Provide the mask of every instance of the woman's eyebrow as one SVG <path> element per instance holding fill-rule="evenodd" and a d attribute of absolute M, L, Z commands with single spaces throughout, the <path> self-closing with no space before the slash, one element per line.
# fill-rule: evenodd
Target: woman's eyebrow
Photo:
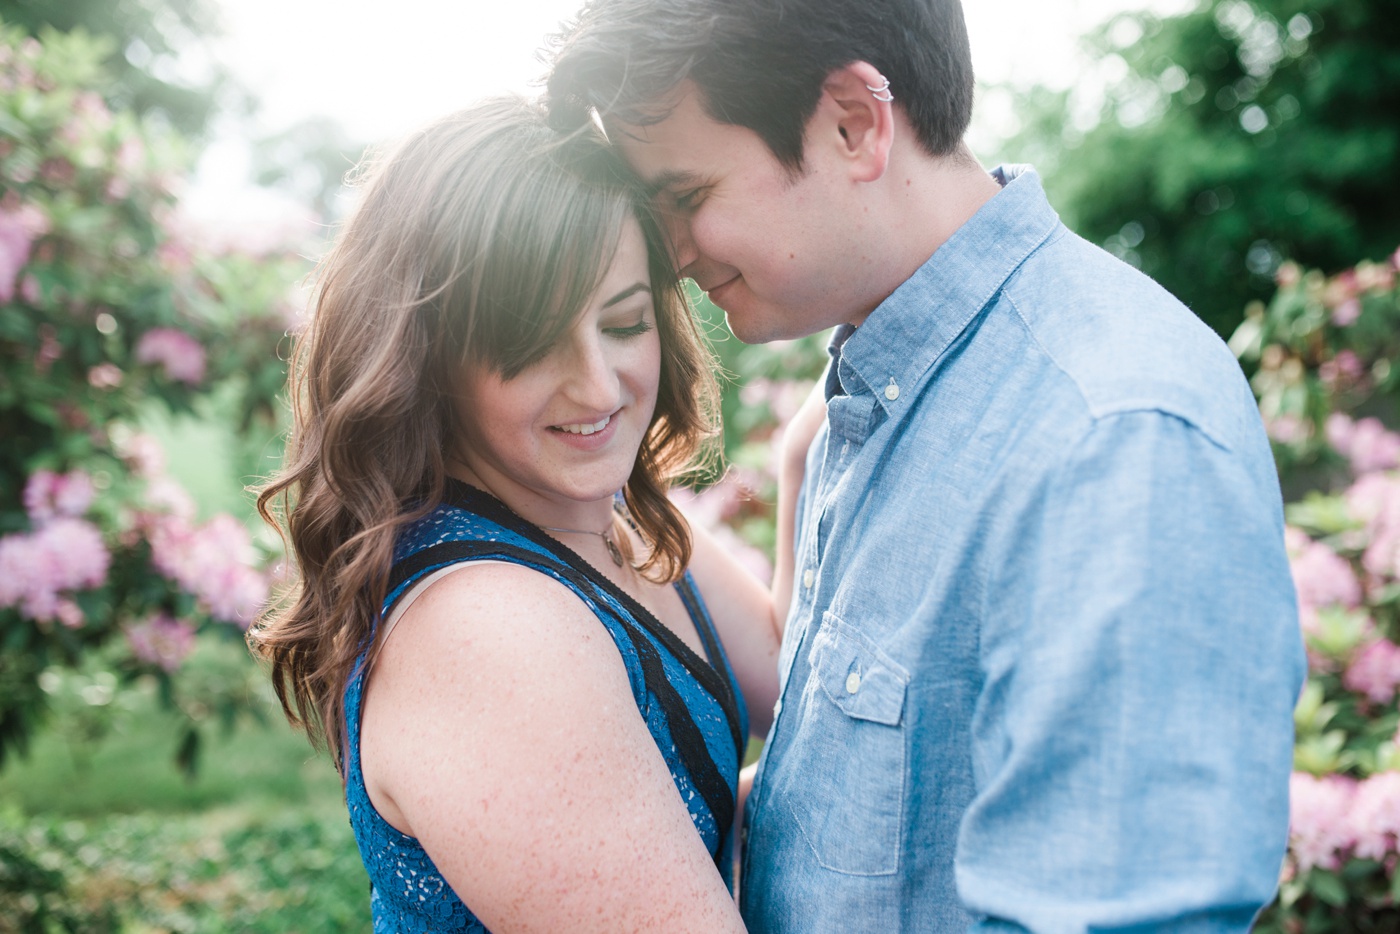
<path fill-rule="evenodd" d="M 650 294 L 650 289 L 649 284 L 644 282 L 638 282 L 623 290 L 615 295 L 603 304 L 602 308 L 606 309 L 618 304 L 635 294 L 641 292 Z"/>

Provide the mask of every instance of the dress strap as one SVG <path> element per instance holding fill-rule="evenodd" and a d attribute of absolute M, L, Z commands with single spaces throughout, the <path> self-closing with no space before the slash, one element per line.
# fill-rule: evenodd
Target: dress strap
<path fill-rule="evenodd" d="M 597 613 L 604 613 L 619 626 L 634 649 L 646 691 L 661 706 L 681 761 L 726 841 L 735 816 L 735 794 L 714 759 L 687 704 L 667 676 L 657 643 L 661 643 L 692 672 L 700 686 L 718 702 L 732 731 L 737 730 L 738 711 L 730 681 L 696 655 L 640 605 L 601 575 L 573 552 L 500 506 L 504 514 L 487 514 L 477 503 L 451 505 L 497 524 L 536 547 L 530 548 L 506 540 L 460 539 L 441 540 L 400 558 L 391 568 L 386 611 L 418 577 L 459 561 L 493 558 L 531 566 L 563 582 L 581 596 L 590 597 Z M 688 663 L 680 651 L 687 652 L 694 663 Z M 717 866 L 724 856 L 716 855 Z"/>

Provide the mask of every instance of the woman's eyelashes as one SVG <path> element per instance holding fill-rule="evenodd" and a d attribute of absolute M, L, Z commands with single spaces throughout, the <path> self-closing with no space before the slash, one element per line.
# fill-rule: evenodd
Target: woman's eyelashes
<path fill-rule="evenodd" d="M 635 323 L 628 325 L 617 325 L 605 327 L 603 332 L 610 336 L 625 340 L 638 337 L 652 330 L 655 325 L 644 316 Z"/>

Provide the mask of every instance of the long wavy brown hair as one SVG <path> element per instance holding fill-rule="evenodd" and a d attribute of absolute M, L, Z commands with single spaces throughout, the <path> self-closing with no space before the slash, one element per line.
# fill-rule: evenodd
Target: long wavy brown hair
<path fill-rule="evenodd" d="M 568 328 L 602 280 L 629 218 L 641 225 L 647 244 L 662 356 L 656 411 L 623 492 L 632 520 L 650 546 L 638 570 L 654 582 L 672 582 L 684 572 L 692 550 L 688 527 L 666 495 L 675 478 L 694 466 L 713 430 L 716 394 L 710 359 L 671 266 L 658 226 L 634 180 L 598 131 L 589 128 L 561 137 L 549 128 L 541 106 L 518 96 L 489 99 L 416 131 L 385 157 L 371 158 L 355 173 L 363 194 L 317 271 L 313 316 L 295 344 L 289 385 L 293 420 L 283 469 L 260 490 L 257 508 L 289 544 L 295 581 L 248 633 L 253 652 L 270 663 L 272 680 L 285 714 L 343 767 L 344 690 L 362 652 L 370 663 L 379 649 L 375 634 L 398 532 L 442 501 L 449 454 L 460 443 L 452 390 L 463 367 L 487 366 L 509 379 L 545 352 Z"/>

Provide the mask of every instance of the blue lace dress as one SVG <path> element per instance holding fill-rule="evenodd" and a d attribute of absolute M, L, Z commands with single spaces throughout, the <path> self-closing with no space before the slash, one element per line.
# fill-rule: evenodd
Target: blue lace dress
<path fill-rule="evenodd" d="M 611 636 L 625 664 L 636 704 L 673 776 L 678 791 L 726 883 L 732 888 L 732 829 L 738 776 L 747 737 L 746 713 L 740 692 L 709 616 L 688 572 L 676 586 L 696 626 L 709 659 L 702 659 L 642 607 L 574 553 L 512 513 L 496 499 L 466 484 L 449 481 L 444 503 L 399 536 L 382 618 L 386 618 L 400 597 L 425 576 L 453 564 L 475 560 L 504 560 L 533 568 L 565 584 L 585 602 Z M 369 800 L 361 771 L 359 738 L 364 669 L 363 654 L 346 689 L 346 795 L 352 828 L 371 882 L 371 905 L 374 934 L 418 934 L 422 932 L 482 932 L 486 930 L 445 881 L 415 837 L 402 834 L 383 819 Z"/>

